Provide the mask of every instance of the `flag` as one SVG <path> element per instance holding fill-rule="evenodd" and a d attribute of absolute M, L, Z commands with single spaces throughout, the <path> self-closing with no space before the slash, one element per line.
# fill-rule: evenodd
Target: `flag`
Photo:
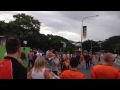
<path fill-rule="evenodd" d="M 83 26 L 83 39 L 86 39 L 87 35 L 87 26 Z"/>

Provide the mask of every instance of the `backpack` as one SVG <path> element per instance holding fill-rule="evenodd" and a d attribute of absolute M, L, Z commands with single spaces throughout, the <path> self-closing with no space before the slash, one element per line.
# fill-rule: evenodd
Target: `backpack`
<path fill-rule="evenodd" d="M 28 58 L 29 60 L 33 60 L 33 56 L 29 54 L 28 53 Z"/>
<path fill-rule="evenodd" d="M 21 59 L 24 60 L 26 59 L 25 53 L 23 52 L 21 52 Z"/>
<path fill-rule="evenodd" d="M 6 59 L 5 59 L 1 61 L 0 62 L 0 79 L 13 79 L 12 72 L 12 64 L 10 60 Z"/>
<path fill-rule="evenodd" d="M 90 61 L 90 56 L 89 55 L 85 55 L 85 57 L 84 55 L 85 61 Z"/>

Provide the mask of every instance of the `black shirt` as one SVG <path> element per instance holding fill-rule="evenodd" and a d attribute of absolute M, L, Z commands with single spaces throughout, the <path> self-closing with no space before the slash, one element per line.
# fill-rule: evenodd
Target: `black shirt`
<path fill-rule="evenodd" d="M 89 56 L 88 54 L 84 56 L 85 61 L 90 61 L 90 54 Z"/>
<path fill-rule="evenodd" d="M 7 56 L 7 57 L 4 58 L 10 60 L 11 60 L 12 64 L 12 69 L 13 73 L 12 71 L 13 77 L 13 79 L 27 79 L 27 73 L 26 68 L 19 63 L 18 60 L 15 59 L 15 58 Z"/>
<path fill-rule="evenodd" d="M 79 63 L 80 59 L 80 55 L 77 55 L 76 57 Z"/>

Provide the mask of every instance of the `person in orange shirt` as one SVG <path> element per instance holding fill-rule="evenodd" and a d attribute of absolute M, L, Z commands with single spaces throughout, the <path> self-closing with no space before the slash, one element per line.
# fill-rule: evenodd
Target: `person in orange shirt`
<path fill-rule="evenodd" d="M 84 59 L 84 57 L 81 53 L 80 58 L 80 60 L 83 61 Z"/>
<path fill-rule="evenodd" d="M 81 53 L 80 58 L 80 65 L 83 66 L 83 63 L 82 63 L 84 59 L 84 57 Z"/>
<path fill-rule="evenodd" d="M 79 62 L 77 58 L 73 57 L 72 59 L 71 57 L 70 63 L 71 69 L 63 71 L 60 76 L 60 79 L 85 79 L 85 75 L 83 73 L 79 72 L 77 68 L 78 68 L 78 66 Z"/>
<path fill-rule="evenodd" d="M 103 64 L 94 66 L 92 69 L 90 77 L 90 79 L 120 79 L 120 73 L 118 69 L 112 66 L 114 62 L 115 59 L 112 53 L 108 53 L 104 56 L 104 60 Z"/>

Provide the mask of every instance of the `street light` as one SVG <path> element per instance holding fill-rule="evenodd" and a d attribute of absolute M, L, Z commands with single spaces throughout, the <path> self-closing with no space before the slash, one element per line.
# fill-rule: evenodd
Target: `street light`
<path fill-rule="evenodd" d="M 98 42 L 100 49 L 101 52 L 101 45 L 102 41 L 100 41 Z"/>
<path fill-rule="evenodd" d="M 91 54 L 92 52 L 92 39 L 91 41 Z"/>
<path fill-rule="evenodd" d="M 94 17 L 98 17 L 100 15 L 94 15 L 96 16 L 91 16 L 85 17 L 82 19 L 82 23 L 81 36 L 81 55 L 82 53 L 82 36 L 83 32 L 82 34 L 83 28 L 83 21 L 87 18 Z"/>
<path fill-rule="evenodd" d="M 27 41 L 23 41 L 23 42 L 26 48 Z"/>
<path fill-rule="evenodd" d="M 64 48 L 66 48 L 66 42 L 61 41 L 62 44 L 63 42 L 63 51 L 64 53 Z"/>

